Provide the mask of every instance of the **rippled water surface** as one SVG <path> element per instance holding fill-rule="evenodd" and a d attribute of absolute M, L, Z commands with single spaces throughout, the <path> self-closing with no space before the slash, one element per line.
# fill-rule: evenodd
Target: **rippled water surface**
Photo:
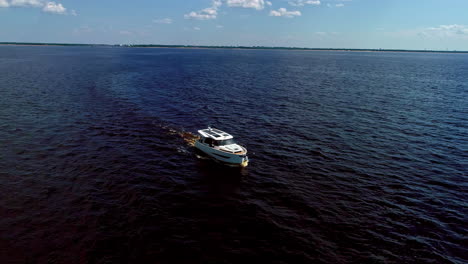
<path fill-rule="evenodd" d="M 468 56 L 463 54 L 322 52 L 242 50 L 146 49 L 75 47 L 0 47 L 0 259 L 3 263 L 321 263 L 466 263 L 468 259 L 467 139 L 468 129 Z M 244 169 L 227 168 L 199 157 L 180 135 L 184 132 L 194 132 L 208 125 L 231 132 L 249 150 L 250 166 Z"/>

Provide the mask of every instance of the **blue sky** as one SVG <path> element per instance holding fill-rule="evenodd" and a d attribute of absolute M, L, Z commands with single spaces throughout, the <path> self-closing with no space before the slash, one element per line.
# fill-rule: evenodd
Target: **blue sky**
<path fill-rule="evenodd" d="M 468 0 L 268 0 L 141 0 L 127 1 L 105 0 L 0 0 L 0 41 L 35 42 L 55 42 L 125 44 L 137 43 L 160 44 L 276 46 L 313 47 L 324 48 L 368 48 L 468 50 Z"/>

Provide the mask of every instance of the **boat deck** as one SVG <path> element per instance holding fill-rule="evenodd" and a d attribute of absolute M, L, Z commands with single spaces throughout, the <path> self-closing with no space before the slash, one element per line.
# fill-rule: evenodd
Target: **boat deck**
<path fill-rule="evenodd" d="M 224 152 L 231 154 L 242 155 L 248 154 L 247 153 L 246 149 L 242 147 L 242 151 L 233 152 L 224 150 L 219 148 L 220 147 L 214 147 L 214 149 Z"/>

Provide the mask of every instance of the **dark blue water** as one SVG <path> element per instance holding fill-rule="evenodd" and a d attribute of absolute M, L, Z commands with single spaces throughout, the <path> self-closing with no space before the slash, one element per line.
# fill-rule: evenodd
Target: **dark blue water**
<path fill-rule="evenodd" d="M 468 259 L 468 177 L 468 56 L 464 54 L 321 52 L 242 50 L 146 49 L 75 47 L 5 47 L 0 48 L 0 263 L 198 263 L 285 263 L 466 263 Z M 193 148 L 179 135 L 183 132 L 194 132 L 209 125 L 230 132 L 249 150 L 250 166 L 244 169 L 227 168 L 197 156 Z"/>

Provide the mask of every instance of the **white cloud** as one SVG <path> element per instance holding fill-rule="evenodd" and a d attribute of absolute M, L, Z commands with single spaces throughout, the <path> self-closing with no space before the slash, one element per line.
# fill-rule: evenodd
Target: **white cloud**
<path fill-rule="evenodd" d="M 212 3 L 212 7 L 217 8 L 221 6 L 222 4 L 221 0 L 213 0 Z"/>
<path fill-rule="evenodd" d="M 198 27 L 194 27 L 193 29 L 197 31 L 202 30 Z"/>
<path fill-rule="evenodd" d="M 189 14 L 185 14 L 184 17 L 186 19 L 208 20 L 212 19 L 216 19 L 218 12 L 217 14 L 218 6 L 219 8 L 222 4 L 223 3 L 219 0 L 213 0 L 212 2 L 212 6 L 196 12 L 194 11 L 190 12 Z"/>
<path fill-rule="evenodd" d="M 293 1 L 289 1 L 288 3 L 292 6 L 297 6 L 314 5 L 320 5 L 321 3 L 321 1 L 319 0 L 297 0 Z"/>
<path fill-rule="evenodd" d="M 5 0 L 0 0 L 0 8 L 4 8 L 9 7 L 9 2 Z"/>
<path fill-rule="evenodd" d="M 269 1 L 265 1 L 266 5 L 271 6 L 272 6 L 272 3 Z"/>
<path fill-rule="evenodd" d="M 225 27 L 221 25 L 216 25 L 216 28 L 221 29 Z"/>
<path fill-rule="evenodd" d="M 286 17 L 291 18 L 295 16 L 301 16 L 301 12 L 299 11 L 289 11 L 285 8 L 279 8 L 278 10 L 274 10 L 270 11 L 270 16 L 282 17 Z"/>
<path fill-rule="evenodd" d="M 42 10 L 45 12 L 50 13 L 58 14 L 62 14 L 62 15 L 67 13 L 66 9 L 61 3 L 49 2 L 45 4 Z"/>
<path fill-rule="evenodd" d="M 0 0 L 0 8 L 3 7 L 3 8 L 10 7 L 19 7 L 32 8 L 30 7 L 38 8 L 42 8 L 43 13 L 44 12 L 56 14 L 67 15 L 67 14 L 71 15 L 76 16 L 77 14 L 75 10 L 71 10 L 70 12 L 67 12 L 67 10 L 61 3 L 53 2 L 55 1 L 35 0 Z"/>
<path fill-rule="evenodd" d="M 163 18 L 161 19 L 154 19 L 153 22 L 159 24 L 172 24 L 173 20 L 170 18 Z"/>
<path fill-rule="evenodd" d="M 413 40 L 417 39 L 426 43 L 432 44 L 437 43 L 444 43 L 443 45 L 448 44 L 448 41 L 459 41 L 460 45 L 464 47 L 458 49 L 466 49 L 465 47 L 468 40 L 468 25 L 451 24 L 453 25 L 440 25 L 435 27 L 417 28 L 409 29 L 405 30 L 393 31 L 381 32 L 384 36 L 389 37 L 393 39 L 397 39 L 398 41 L 406 39 L 407 40 Z M 439 46 L 438 49 L 442 48 L 442 46 Z"/>
<path fill-rule="evenodd" d="M 11 0 L 10 3 L 11 6 L 20 7 L 41 7 L 45 4 L 40 0 Z"/>
<path fill-rule="evenodd" d="M 212 19 L 216 19 L 217 15 L 217 10 L 213 8 L 207 8 L 197 12 L 193 11 L 188 14 L 186 14 L 185 13 L 184 18 L 189 19 L 208 20 Z"/>
<path fill-rule="evenodd" d="M 441 25 L 437 27 L 431 27 L 427 28 L 420 32 L 419 36 L 432 37 L 438 37 L 442 38 L 449 37 L 468 37 L 468 25 L 463 25 L 454 24 L 450 25 Z"/>
<path fill-rule="evenodd" d="M 327 3 L 326 6 L 330 8 L 340 8 L 345 6 L 345 2 L 346 3 L 352 2 L 352 0 L 334 0 L 334 2 L 339 2 L 335 4 L 331 3 Z M 331 2 L 333 1 L 328 1 Z"/>
<path fill-rule="evenodd" d="M 263 9 L 265 5 L 265 1 L 263 0 L 227 0 L 227 5 L 230 7 L 234 7 L 251 8 L 255 8 L 253 9 L 259 10 Z"/>

